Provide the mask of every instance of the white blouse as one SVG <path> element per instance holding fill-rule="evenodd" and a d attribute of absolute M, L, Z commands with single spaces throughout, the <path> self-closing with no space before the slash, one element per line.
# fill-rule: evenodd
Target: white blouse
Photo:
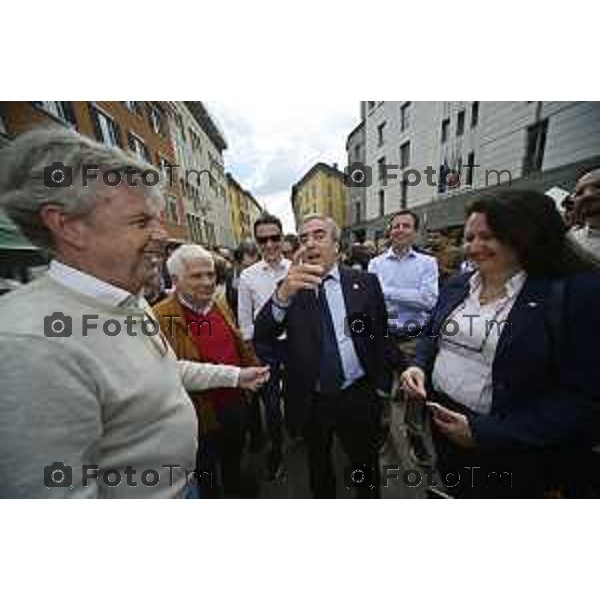
<path fill-rule="evenodd" d="M 457 402 L 466 406 L 476 412 L 486 414 L 490 412 L 492 400 L 492 367 L 498 342 L 504 327 L 510 327 L 507 318 L 526 279 L 526 272 L 520 271 L 505 283 L 505 292 L 501 297 L 489 303 L 481 305 L 479 299 L 482 288 L 481 276 L 477 271 L 469 281 L 470 291 L 465 300 L 449 315 L 440 331 L 439 350 L 435 361 L 432 379 L 434 389 L 447 395 Z"/>

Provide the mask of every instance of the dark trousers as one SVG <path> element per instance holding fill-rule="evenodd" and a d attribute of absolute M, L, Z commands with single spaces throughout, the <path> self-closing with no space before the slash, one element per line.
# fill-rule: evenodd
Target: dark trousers
<path fill-rule="evenodd" d="M 223 494 L 227 497 L 238 495 L 241 491 L 241 463 L 247 425 L 247 406 L 242 401 L 225 407 L 217 412 L 217 415 L 221 429 L 216 433 L 215 438 L 216 455 L 220 464 L 221 479 Z"/>
<path fill-rule="evenodd" d="M 285 341 L 278 340 L 274 345 L 267 347 L 257 344 L 256 351 L 258 357 L 262 363 L 270 367 L 270 375 L 269 380 L 262 388 L 260 392 L 264 407 L 267 430 L 271 447 L 271 454 L 277 462 L 281 460 L 283 437 L 283 417 L 281 405 L 282 387 L 282 369 L 285 359 Z"/>
<path fill-rule="evenodd" d="M 358 498 L 380 498 L 380 478 L 378 461 L 377 442 L 381 419 L 382 403 L 364 379 L 334 396 L 326 396 L 315 393 L 311 400 L 311 408 L 309 418 L 304 430 L 304 436 L 307 447 L 311 492 L 315 498 L 336 498 L 336 477 L 331 454 L 333 435 L 336 435 L 351 464 L 344 469 L 344 483 L 349 487 L 354 487 Z M 357 472 L 359 477 L 354 476 Z"/>
<path fill-rule="evenodd" d="M 221 408 L 216 412 L 219 425 L 217 430 L 202 434 L 200 438 L 197 459 L 197 469 L 200 479 L 201 494 L 203 498 L 213 498 L 237 496 L 241 490 L 241 463 L 247 425 L 247 407 L 242 401 Z"/>

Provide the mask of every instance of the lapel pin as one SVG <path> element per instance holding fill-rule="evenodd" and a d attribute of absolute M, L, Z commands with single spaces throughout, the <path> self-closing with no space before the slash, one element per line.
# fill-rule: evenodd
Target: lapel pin
<path fill-rule="evenodd" d="M 534 308 L 538 306 L 538 303 L 536 302 L 529 302 L 527 307 Z"/>
<path fill-rule="evenodd" d="M 353 289 L 356 290 L 360 289 L 360 287 L 358 283 L 354 283 L 353 285 Z"/>

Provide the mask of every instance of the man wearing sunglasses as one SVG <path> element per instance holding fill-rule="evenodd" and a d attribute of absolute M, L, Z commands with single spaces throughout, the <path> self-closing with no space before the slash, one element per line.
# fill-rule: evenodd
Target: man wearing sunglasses
<path fill-rule="evenodd" d="M 282 245 L 283 237 L 281 221 L 273 215 L 264 213 L 253 223 L 254 234 L 262 259 L 242 272 L 240 276 L 238 295 L 238 322 L 244 341 L 252 341 L 254 333 L 254 320 L 260 310 L 272 296 L 278 283 L 285 278 L 291 263 L 282 256 Z M 255 351 L 260 361 L 271 367 L 271 376 L 268 386 L 264 388 L 262 395 L 270 444 L 269 452 L 267 456 L 267 479 L 276 480 L 281 476 L 282 444 L 281 377 L 281 370 L 284 358 L 285 340 L 282 336 L 275 344 L 267 346 L 256 345 Z"/>

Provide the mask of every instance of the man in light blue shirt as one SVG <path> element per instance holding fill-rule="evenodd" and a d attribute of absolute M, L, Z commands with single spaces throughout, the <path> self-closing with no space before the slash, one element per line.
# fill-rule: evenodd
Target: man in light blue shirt
<path fill-rule="evenodd" d="M 416 251 L 412 247 L 418 234 L 419 220 L 417 214 L 407 210 L 393 214 L 390 224 L 390 236 L 391 246 L 387 251 L 370 261 L 368 271 L 377 275 L 380 281 L 386 304 L 390 334 L 402 340 L 415 339 L 427 320 L 438 298 L 438 268 L 436 258 Z M 415 344 L 403 344 L 403 350 L 410 352 L 410 347 Z"/>
<path fill-rule="evenodd" d="M 437 261 L 434 257 L 415 251 L 413 247 L 419 228 L 419 219 L 417 214 L 409 210 L 403 210 L 392 215 L 389 227 L 390 249 L 369 262 L 368 271 L 377 275 L 382 288 L 387 308 L 389 333 L 407 359 L 411 359 L 415 356 L 416 340 L 423 329 L 438 298 L 438 268 Z M 407 426 L 408 444 L 413 453 L 414 461 L 426 467 L 431 464 L 431 456 L 426 438 L 426 414 L 422 403 L 406 398 L 405 405 L 404 420 Z"/>

